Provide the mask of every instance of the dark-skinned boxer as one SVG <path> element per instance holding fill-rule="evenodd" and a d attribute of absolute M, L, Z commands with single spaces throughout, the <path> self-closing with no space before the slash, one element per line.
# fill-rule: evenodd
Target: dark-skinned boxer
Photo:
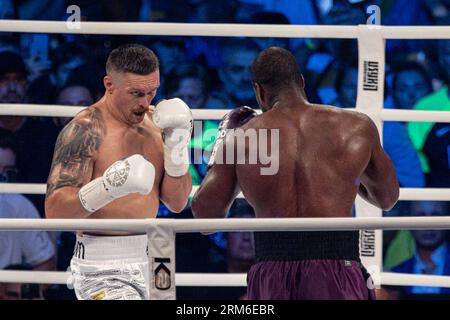
<path fill-rule="evenodd" d="M 261 51 L 252 66 L 253 83 L 257 99 L 263 113 L 256 115 L 244 108 L 235 109 L 226 117 L 220 128 L 226 131 L 217 139 L 211 167 L 193 199 L 192 208 L 196 218 L 224 218 L 240 190 L 255 211 L 257 218 L 330 217 L 351 217 L 354 200 L 357 194 L 374 205 L 384 210 L 390 210 L 398 200 L 399 188 L 393 164 L 381 146 L 378 130 L 369 117 L 361 113 L 308 103 L 304 89 L 304 79 L 292 54 L 285 49 L 274 47 Z M 340 232 L 323 231 L 319 232 L 255 232 L 256 262 L 248 273 L 248 299 L 375 299 L 374 291 L 367 287 L 367 275 L 359 257 L 359 231 Z M 279 130 L 279 142 L 277 146 L 269 145 L 268 149 L 279 148 L 279 168 L 275 175 L 261 175 L 262 162 L 256 164 L 221 161 L 231 149 L 238 153 L 236 139 L 236 126 L 246 132 L 255 131 L 260 143 L 262 128 L 270 131 Z M 245 145 L 245 158 L 250 158 L 251 142 Z"/>

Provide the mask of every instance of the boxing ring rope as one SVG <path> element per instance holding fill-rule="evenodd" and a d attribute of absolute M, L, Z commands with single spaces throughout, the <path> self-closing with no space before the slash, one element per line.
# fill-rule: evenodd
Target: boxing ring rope
<path fill-rule="evenodd" d="M 154 23 L 82 22 L 77 27 L 77 23 L 50 21 L 0 20 L 0 32 L 64 33 L 79 34 L 148 35 L 242 37 L 328 38 L 337 38 L 358 39 L 360 47 L 360 68 L 358 97 L 362 96 L 355 109 L 371 116 L 378 125 L 386 121 L 450 122 L 450 112 L 405 110 L 391 110 L 379 109 L 384 79 L 380 81 L 380 90 L 376 93 L 378 97 L 362 91 L 361 72 L 363 63 L 376 61 L 381 65 L 380 74 L 384 75 L 384 51 L 382 57 L 374 56 L 372 52 L 382 52 L 382 42 L 387 39 L 450 39 L 450 28 L 446 26 L 442 27 L 394 27 L 361 25 L 357 26 L 326 26 L 214 24 Z M 0 219 L 0 229 L 29 230 L 98 230 L 102 228 L 120 230 L 146 230 L 151 226 L 163 226 L 178 232 L 199 232 L 250 230 L 278 230 L 282 231 L 305 230 L 321 230 L 428 229 L 450 229 L 450 217 L 423 217 L 405 218 L 360 217 L 356 218 L 323 218 L 271 219 L 203 220 L 179 220 L 159 219 L 137 220 L 85 220 L 63 219 L 59 220 L 7 219 Z M 245 286 L 245 274 L 176 274 L 176 285 L 205 286 Z M 0 115 L 47 116 L 71 117 L 82 109 L 70 106 L 16 105 L 0 104 Z M 450 277 L 444 276 L 416 275 L 380 272 L 379 283 L 386 285 L 429 286 L 450 287 Z M 16 271 L 0 271 L 0 282 L 21 282 L 38 283 L 67 283 L 68 272 Z M 450 201 L 450 189 L 401 188 L 400 193 L 400 200 L 427 200 Z M 0 184 L 0 192 L 28 193 L 45 194 L 45 184 Z M 230 110 L 193 110 L 194 116 L 197 120 L 219 119 Z M 370 101 L 368 108 L 360 108 Z M 375 47 L 370 46 L 370 42 L 377 43 Z"/>
<path fill-rule="evenodd" d="M 246 287 L 246 273 L 236 273 L 232 274 L 226 273 L 212 273 L 208 274 L 188 273 L 177 273 L 175 276 L 177 286 L 182 287 Z M 58 284 L 65 285 L 69 282 L 70 272 L 34 271 L 21 271 L 5 270 L 0 272 L 0 283 L 26 283 L 49 284 Z M 381 285 L 392 286 L 418 286 L 441 287 L 450 287 L 450 276 L 441 276 L 419 275 L 404 274 L 398 273 L 382 272 L 380 276 Z"/>
<path fill-rule="evenodd" d="M 205 36 L 228 37 L 269 37 L 292 38 L 341 38 L 354 39 L 358 38 L 361 27 L 380 31 L 384 39 L 438 39 L 450 38 L 447 26 L 412 26 L 396 27 L 367 25 L 353 26 L 315 25 L 287 25 L 237 24 L 201 23 L 167 23 L 145 22 L 81 22 L 78 29 L 75 23 L 68 22 L 54 21 L 10 20 L 0 20 L 0 32 L 53 33 L 120 35 L 152 35 L 175 36 Z"/>
<path fill-rule="evenodd" d="M 0 104 L 0 115 L 32 116 L 49 117 L 74 117 L 79 112 L 86 108 L 84 107 L 79 107 L 59 105 L 20 104 Z M 421 122 L 450 123 L 450 111 L 433 111 L 411 110 L 389 109 L 384 109 L 379 113 L 382 121 Z M 193 115 L 196 120 L 220 120 L 231 109 L 192 109 Z M 356 108 L 345 108 L 345 110 L 356 111 Z M 370 116 L 374 114 L 368 112 L 364 112 Z M 261 110 L 257 109 L 256 112 L 261 113 Z"/>
<path fill-rule="evenodd" d="M 422 201 L 426 200 L 433 201 L 450 201 L 450 188 L 400 188 L 400 193 L 399 200 L 406 201 Z M 35 194 L 46 194 L 46 184 L 38 184 L 16 183 L 0 183 L 0 193 L 12 193 Z M 190 195 L 192 197 L 199 187 L 194 185 Z M 243 194 L 239 192 L 237 198 L 244 198 Z"/>
<path fill-rule="evenodd" d="M 382 229 L 387 230 L 410 229 L 450 229 L 450 217 L 403 217 L 391 218 L 372 217 L 368 218 L 294 218 L 278 219 L 274 218 L 260 219 L 211 219 L 189 220 L 159 219 L 100 219 L 92 220 L 70 219 L 4 219 L 0 220 L 0 230 L 16 231 L 31 230 L 45 230 L 49 231 L 62 230 L 66 231 L 87 230 L 98 230 L 146 232 L 156 227 L 162 227 L 170 229 L 178 233 L 194 232 L 239 231 L 315 231 L 328 230 L 339 231 L 367 229 Z M 246 286 L 246 274 L 200 274 L 178 273 L 175 278 L 177 286 Z M 28 271 L 19 271 L 1 270 L 0 275 L 0 282 L 10 282 L 67 284 L 70 276 L 70 272 Z M 379 277 L 380 285 L 393 285 L 450 287 L 450 277 L 445 276 L 415 275 L 380 272 Z"/>

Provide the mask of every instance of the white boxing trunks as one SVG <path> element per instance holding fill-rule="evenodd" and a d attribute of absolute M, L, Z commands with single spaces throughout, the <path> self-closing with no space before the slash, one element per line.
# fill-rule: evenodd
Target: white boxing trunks
<path fill-rule="evenodd" d="M 79 300 L 149 300 L 149 271 L 148 250 L 147 246 L 148 240 L 147 235 L 113 236 L 103 236 L 77 235 L 77 239 L 71 264 L 71 270 L 73 278 L 73 285 L 76 295 Z"/>

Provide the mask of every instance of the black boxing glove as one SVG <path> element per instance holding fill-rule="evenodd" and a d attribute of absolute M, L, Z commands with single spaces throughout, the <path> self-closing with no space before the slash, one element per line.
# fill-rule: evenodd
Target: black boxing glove
<path fill-rule="evenodd" d="M 243 106 L 238 108 L 234 109 L 226 114 L 221 120 L 216 138 L 211 155 L 209 159 L 207 167 L 207 172 L 214 163 L 216 158 L 217 152 L 222 146 L 225 137 L 230 130 L 241 127 L 258 114 L 255 110 L 247 106 Z"/>

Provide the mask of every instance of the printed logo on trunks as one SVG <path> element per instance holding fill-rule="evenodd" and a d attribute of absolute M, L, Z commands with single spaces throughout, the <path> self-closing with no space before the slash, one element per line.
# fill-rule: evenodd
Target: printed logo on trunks
<path fill-rule="evenodd" d="M 123 185 L 126 181 L 128 177 L 130 169 L 130 165 L 128 161 L 126 160 L 121 160 L 116 162 L 107 170 L 106 175 L 106 179 L 108 183 L 114 187 L 119 187 Z"/>
<path fill-rule="evenodd" d="M 75 245 L 74 256 L 80 259 L 84 259 L 85 253 L 85 248 L 84 244 L 78 241 L 77 241 Z"/>
<path fill-rule="evenodd" d="M 360 252 L 361 256 L 370 257 L 374 257 L 375 255 L 375 231 L 373 230 L 361 230 L 361 234 L 360 235 L 361 239 L 360 243 L 361 247 L 360 248 Z"/>
<path fill-rule="evenodd" d="M 364 61 L 363 76 L 363 90 L 366 91 L 378 91 L 379 75 L 379 62 L 377 61 Z"/>
<path fill-rule="evenodd" d="M 92 295 L 91 294 L 91 299 L 94 300 L 100 300 L 104 299 L 106 295 L 104 291 L 96 293 Z"/>
<path fill-rule="evenodd" d="M 171 274 L 170 269 L 166 267 L 165 263 L 169 263 L 171 262 L 170 258 L 159 258 L 155 257 L 154 260 L 155 265 L 156 264 L 160 263 L 159 264 L 154 271 L 154 284 L 157 289 L 162 290 L 166 290 L 170 289 L 171 285 Z"/>

